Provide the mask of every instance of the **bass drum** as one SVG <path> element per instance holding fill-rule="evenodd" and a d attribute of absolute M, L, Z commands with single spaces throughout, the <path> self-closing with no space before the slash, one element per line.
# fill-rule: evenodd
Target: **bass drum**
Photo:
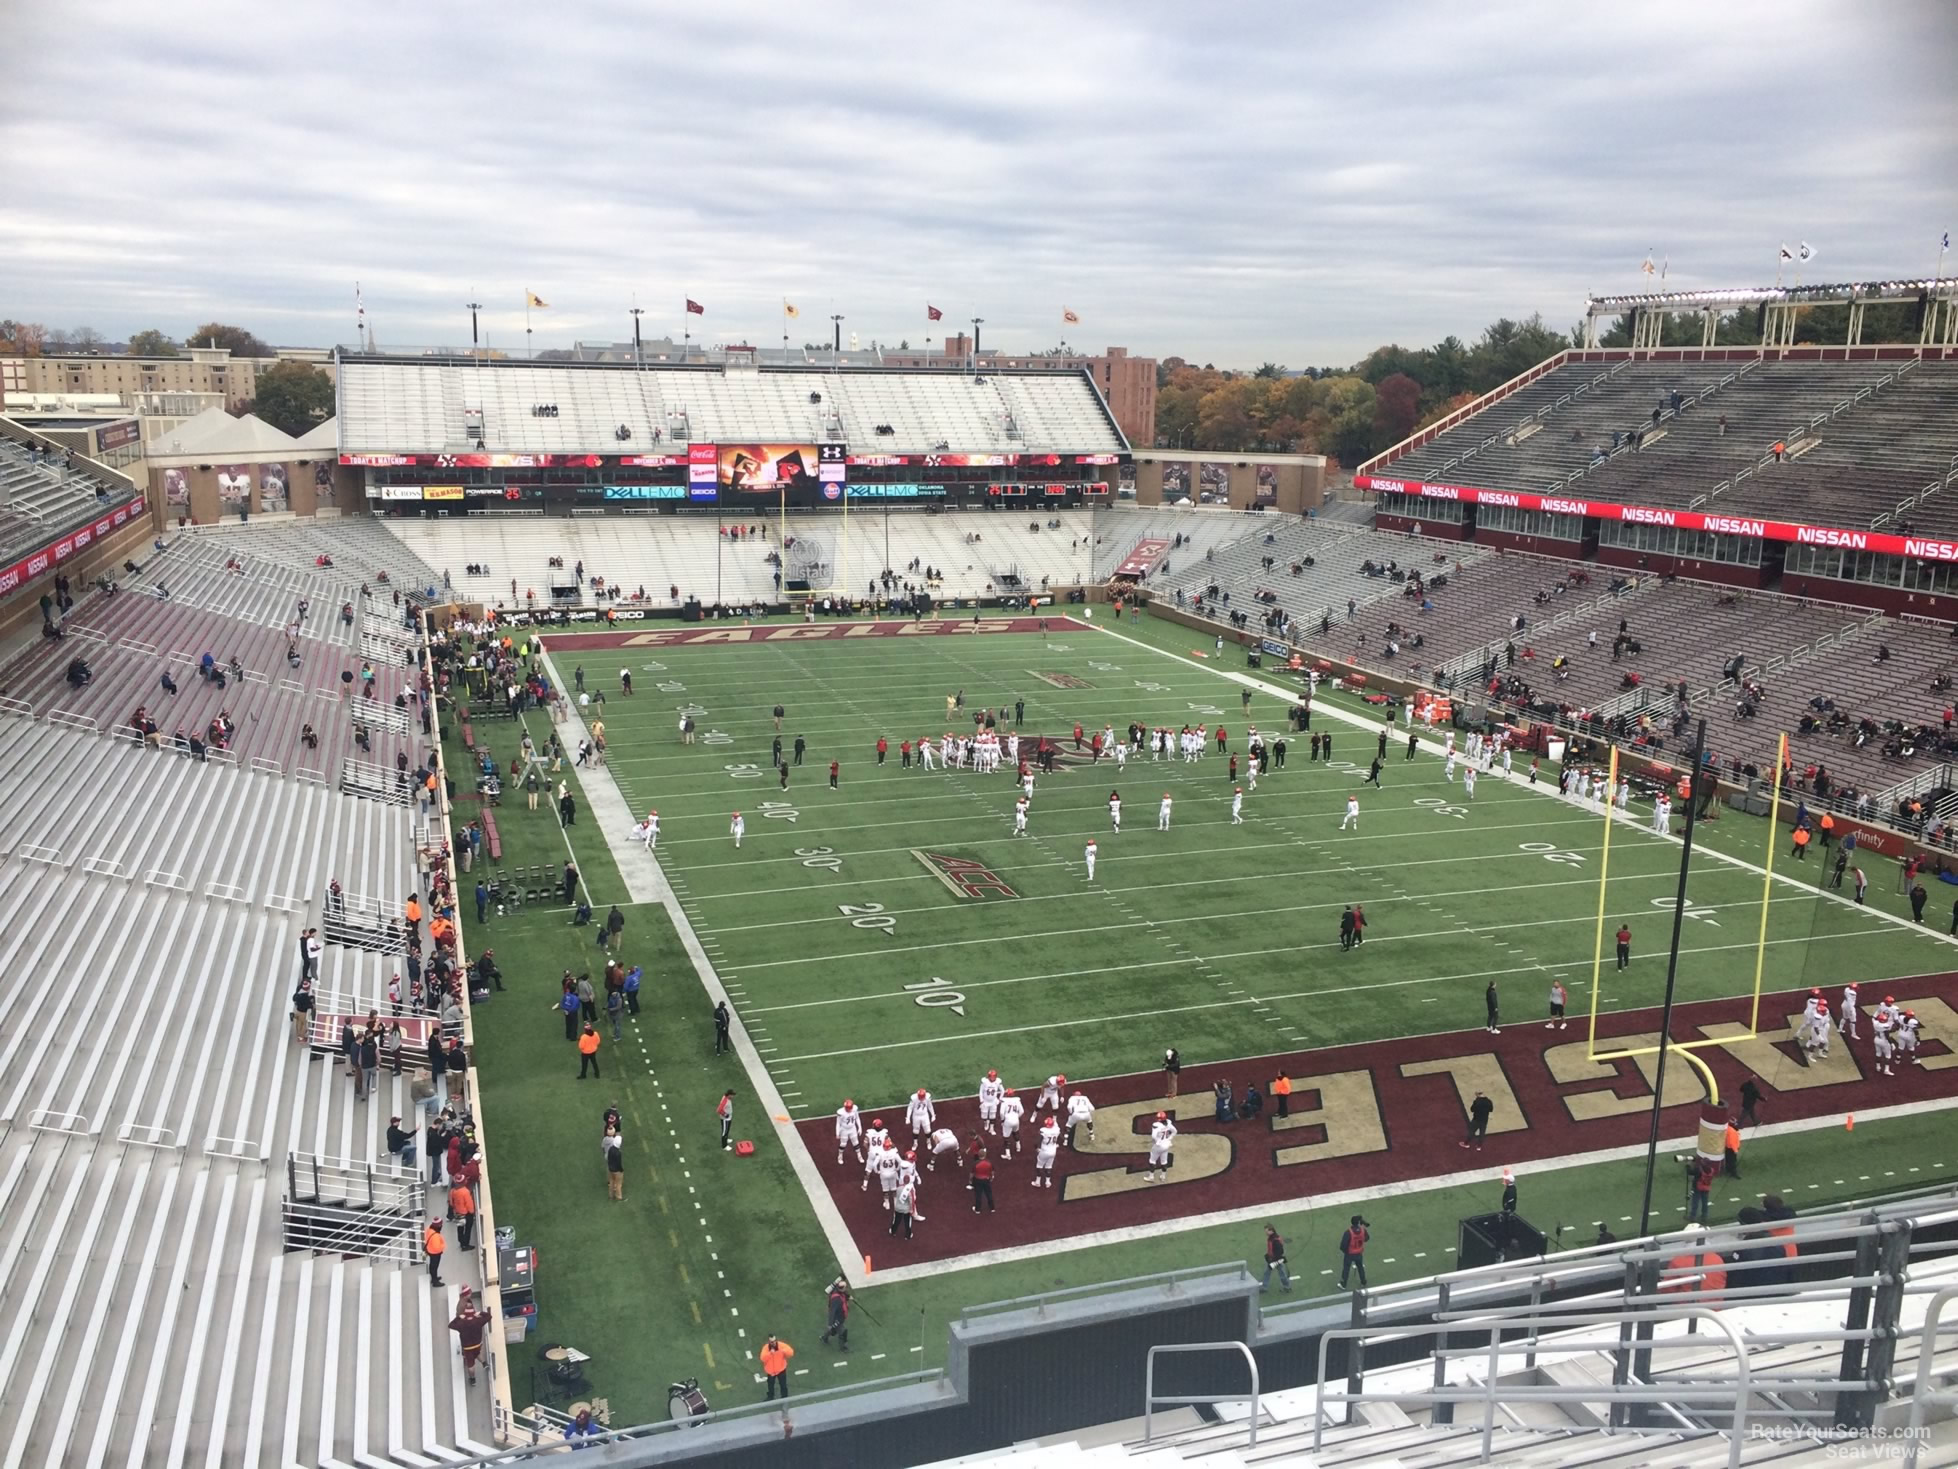
<path fill-rule="evenodd" d="M 695 1378 L 672 1384 L 669 1389 L 669 1418 L 674 1421 L 687 1421 L 691 1419 L 703 1418 L 709 1413 L 709 1405 Z"/>

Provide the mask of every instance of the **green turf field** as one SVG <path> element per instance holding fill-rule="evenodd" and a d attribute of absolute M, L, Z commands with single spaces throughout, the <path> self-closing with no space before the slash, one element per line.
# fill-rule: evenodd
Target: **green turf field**
<path fill-rule="evenodd" d="M 825 1117 L 846 1094 L 875 1110 L 924 1085 L 941 1096 L 969 1095 L 988 1067 L 1026 1087 L 1056 1069 L 1078 1078 L 1150 1070 L 1172 1043 L 1189 1064 L 1477 1026 L 1491 978 L 1518 1015 L 1539 1016 L 1550 976 L 1562 976 L 1578 1013 L 1589 1004 L 1603 829 L 1599 816 L 1486 776 L 1471 803 L 1425 744 L 1411 764 L 1396 733 L 1379 790 L 1363 789 L 1360 831 L 1337 828 L 1374 748 L 1373 735 L 1324 712 L 1365 706 L 1326 697 L 1313 727 L 1334 733 L 1335 765 L 1314 766 L 1299 735 L 1232 825 L 1225 761 L 1069 768 L 1038 779 L 1027 838 L 1012 836 L 1012 777 L 900 769 L 898 742 L 947 730 L 946 697 L 963 689 L 967 709 L 1026 701 L 1024 732 L 1222 721 L 1241 755 L 1246 726 L 1280 732 L 1289 701 L 1260 691 L 1248 708 L 1194 633 L 1154 622 L 1032 636 L 552 652 L 564 681 L 581 661 L 605 701 L 610 775 L 635 811 L 660 810 L 659 860 L 793 1117 Z M 656 905 L 629 907 L 625 952 L 649 973 L 644 1015 L 606 1056 L 606 1080 L 582 1083 L 552 1004 L 560 970 L 590 964 L 590 937 L 553 908 L 467 926 L 470 949 L 493 943 L 513 989 L 476 1016 L 498 1218 L 543 1250 L 541 1333 L 598 1355 L 595 1376 L 628 1419 L 661 1414 L 666 1380 L 687 1373 L 730 1402 L 754 1393 L 748 1353 L 771 1328 L 791 1335 L 810 1389 L 934 1364 L 947 1320 L 962 1303 L 1256 1254 L 1256 1231 L 1233 1225 L 872 1288 L 862 1300 L 880 1319 L 848 1360 L 818 1348 L 821 1288 L 835 1261 L 791 1169 L 772 1143 L 738 1165 L 713 1148 L 712 1103 L 723 1085 L 747 1088 L 737 1059 L 713 1057 L 707 999 L 671 925 Z M 1767 985 L 1774 990 L 1950 969 L 1947 944 L 1877 916 L 1904 911 L 1890 872 L 1873 873 L 1871 912 L 1778 884 L 1768 918 Z M 1744 994 L 1754 986 L 1762 876 L 1766 823 L 1730 816 L 1703 828 L 1679 967 L 1682 1000 Z M 1832 1133 L 1759 1142 L 1750 1158 L 1810 1204 L 1952 1172 L 1911 1145 L 1907 1121 L 1859 1127 L 1852 1152 Z M 1658 1003 L 1680 847 L 1619 826 L 1612 834 L 1608 926 L 1630 920 L 1640 961 L 1622 977 L 1606 963 L 1602 1009 Z M 1445 1267 L 1464 1191 L 1448 1188 L 1386 1200 L 1368 1216 L 1404 1246 L 1378 1250 L 1375 1280 Z M 1638 1168 L 1620 1163 L 1536 1174 L 1529 1183 L 1537 1217 L 1584 1228 L 1635 1212 Z M 562 863 L 567 835 L 516 797 L 499 812 L 508 865 Z M 616 1097 L 627 1111 L 631 1169 L 624 1206 L 606 1201 L 596 1142 L 598 1111 Z M 568 835 L 597 911 L 627 896 L 601 832 L 585 814 Z M 971 863 L 999 875 L 1015 896 L 959 897 L 918 853 Z M 769 767 L 774 703 L 809 746 L 785 793 Z M 1332 1231 L 1306 1202 L 1278 1218 L 1309 1288 L 1308 1242 Z M 1366 905 L 1370 944 L 1357 956 L 1338 951 L 1337 916 L 1349 901 Z M 503 757 L 515 746 L 508 721 L 477 726 Z M 702 742 L 678 743 L 679 707 L 697 709 Z M 1121 789 L 1124 830 L 1111 832 L 1106 798 Z M 1090 836 L 1102 853 L 1091 884 L 1081 858 Z M 1174 796 L 1172 829 L 1157 831 L 1157 802 Z M 727 833 L 735 809 L 748 817 L 738 852 Z M 638 692 L 617 695 L 622 663 Z M 744 1133 L 768 1137 L 751 1107 Z"/>

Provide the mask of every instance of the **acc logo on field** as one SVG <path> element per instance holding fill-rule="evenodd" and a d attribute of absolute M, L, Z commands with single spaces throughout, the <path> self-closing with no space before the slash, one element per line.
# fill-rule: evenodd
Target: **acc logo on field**
<path fill-rule="evenodd" d="M 912 855 L 957 896 L 970 899 L 1016 898 L 1020 895 L 996 873 L 978 861 L 950 854 L 929 852 L 913 848 Z"/>

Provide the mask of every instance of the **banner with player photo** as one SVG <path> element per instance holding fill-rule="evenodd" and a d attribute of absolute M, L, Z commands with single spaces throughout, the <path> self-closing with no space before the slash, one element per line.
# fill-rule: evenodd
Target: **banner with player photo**
<path fill-rule="evenodd" d="M 282 463 L 267 463 L 258 466 L 259 497 L 259 510 L 263 513 L 278 513 L 286 511 L 289 507 L 287 466 Z"/>
<path fill-rule="evenodd" d="M 1230 463 L 1221 461 L 1204 461 L 1199 463 L 1199 503 L 1228 503 Z"/>
<path fill-rule="evenodd" d="M 1172 503 L 1178 499 L 1188 497 L 1190 490 L 1190 464 L 1186 461 L 1164 462 L 1162 468 L 1164 501 Z"/>
<path fill-rule="evenodd" d="M 1278 465 L 1261 463 L 1256 466 L 1256 482 L 1254 503 L 1260 506 L 1274 506 L 1277 501 L 1277 487 Z"/>
<path fill-rule="evenodd" d="M 163 471 L 163 486 L 166 505 L 188 506 L 190 498 L 190 485 L 187 471 L 180 468 L 170 468 Z"/>
<path fill-rule="evenodd" d="M 252 466 L 245 464 L 219 466 L 217 472 L 217 486 L 220 500 L 230 505 L 249 504 L 253 481 Z"/>

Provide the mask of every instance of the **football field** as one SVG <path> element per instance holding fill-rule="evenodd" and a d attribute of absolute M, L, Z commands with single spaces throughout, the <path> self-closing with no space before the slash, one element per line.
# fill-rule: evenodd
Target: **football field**
<path fill-rule="evenodd" d="M 546 640 L 557 677 L 603 693 L 607 767 L 565 772 L 584 799 L 574 828 L 506 799 L 497 818 L 511 862 L 580 865 L 598 918 L 623 903 L 627 960 L 646 965 L 648 1007 L 606 1051 L 606 1085 L 584 1095 L 552 1004 L 559 969 L 581 967 L 552 904 L 492 919 L 471 944 L 494 943 L 518 993 L 477 1013 L 500 1208 L 549 1259 L 607 1262 L 549 1279 L 550 1335 L 681 1372 L 688 1353 L 722 1394 L 760 1331 L 817 1316 L 817 1285 L 840 1264 L 871 1289 L 869 1308 L 912 1324 L 876 1351 L 809 1366 L 840 1381 L 938 1360 L 946 1317 L 970 1302 L 1254 1254 L 1261 1223 L 1323 1235 L 1358 1207 L 1401 1244 L 1378 1261 L 1385 1279 L 1446 1268 L 1456 1215 L 1474 1210 L 1504 1165 L 1524 1171 L 1525 1211 L 1547 1228 L 1630 1227 L 1656 1075 L 1653 1057 L 1589 1059 L 1593 966 L 1601 934 L 1600 1050 L 1655 1036 L 1682 847 L 1649 831 L 1649 803 L 1613 824 L 1601 913 L 1606 818 L 1554 794 L 1554 772 L 1448 780 L 1437 733 L 1391 733 L 1379 789 L 1363 784 L 1383 725 L 1374 707 L 1341 693 L 1315 699 L 1310 733 L 1288 728 L 1297 682 L 1164 623 L 1112 629 L 1096 623 L 1013 621 L 866 630 L 863 624 L 720 626 Z M 1774 1181 L 1720 1200 L 1726 1218 L 1764 1185 L 1827 1201 L 1948 1174 L 1958 1159 L 1918 1155 L 1913 1111 L 1958 1089 L 1950 941 L 1909 921 L 1891 868 L 1872 859 L 1869 907 L 1822 888 L 1822 855 L 1765 873 L 1767 823 L 1726 813 L 1700 828 L 1682 936 L 1674 1036 L 1697 1039 L 1723 1098 L 1755 1076 L 1771 1130 L 1749 1146 Z M 832 1115 L 846 1096 L 910 1146 L 901 1108 L 922 1087 L 963 1143 L 979 1138 L 998 1158 L 998 1214 L 969 1213 L 962 1163 L 927 1172 L 916 1238 L 897 1239 L 853 1151 L 838 1161 Z M 1925 1018 L 1927 1066 L 1875 1076 L 1868 1032 L 1807 1067 L 1787 1028 L 1811 985 L 1835 995 L 1853 977 L 1871 1006 L 1891 986 Z M 1032 1106 L 1047 1076 L 1062 1073 L 1097 1106 L 1096 1122 L 1037 1190 L 1029 1152 L 981 1135 L 974 1094 L 990 1069 Z M 1014 835 L 1015 774 L 904 767 L 900 745 L 970 730 L 975 710 L 1012 732 L 1062 742 L 1066 757 L 1036 779 L 1025 835 Z M 1131 724 L 1210 731 L 1201 761 L 1077 757 L 1072 733 Z M 614 1215 L 564 1096 L 596 1115 L 601 1092 L 626 1108 L 633 1175 Z M 1212 1087 L 1267 1090 L 1282 1071 L 1295 1082 L 1288 1116 L 1216 1117 Z M 1673 1062 L 1664 1081 L 1668 1139 L 1690 1135 L 1706 1092 L 1698 1069 Z M 658 871 L 672 887 L 675 930 L 648 889 L 625 809 L 659 812 Z M 733 1086 L 753 1160 L 720 1155 L 710 1109 Z M 1160 1110 L 1180 1129 L 1168 1177 L 1146 1177 L 1147 1131 Z M 706 1012 L 719 985 L 733 1001 L 737 1055 L 714 1056 Z M 1464 1108 L 1477 1090 L 1496 1102 L 1485 1150 L 1462 1151 Z M 1252 791 L 1244 765 L 1252 725 L 1288 747 Z M 1342 948 L 1339 918 L 1348 904 L 1365 908 L 1365 943 Z M 1544 1029 L 1552 981 L 1569 991 L 1568 1028 Z M 670 1330 L 645 1340 L 635 1303 L 651 1298 Z M 1631 965 L 1617 970 L 1610 940 L 1621 922 L 1634 934 Z M 1181 1053 L 1180 1096 L 1171 1099 L 1161 1067 L 1165 1047 Z M 777 703 L 789 784 L 772 764 Z M 1500 1003 L 1500 1035 L 1484 1028 L 1489 985 Z M 1331 760 L 1310 758 L 1312 733 L 1332 737 Z M 1681 1208 L 1662 1190 L 1659 1228 Z"/>
<path fill-rule="evenodd" d="M 1461 765 L 1449 780 L 1434 731 L 1409 761 L 1402 729 L 1390 733 L 1379 789 L 1363 784 L 1379 737 L 1322 710 L 1311 727 L 1332 739 L 1332 759 L 1314 762 L 1276 682 L 1242 705 L 1238 683 L 1102 631 L 1057 625 L 1054 633 L 672 646 L 619 651 L 638 692 L 605 705 L 610 770 L 635 812 L 660 811 L 659 857 L 793 1115 L 827 1116 L 843 1097 L 886 1109 L 920 1086 L 941 1097 L 971 1094 L 988 1068 L 1022 1088 L 1058 1071 L 1078 1080 L 1152 1070 L 1172 1045 L 1188 1066 L 1479 1026 L 1492 981 L 1507 1016 L 1541 1020 L 1552 979 L 1566 984 L 1574 1013 L 1589 1006 L 1605 825 L 1596 810 L 1546 796 L 1555 775 L 1483 773 L 1470 798 Z M 1943 947 L 1808 884 L 1775 885 L 1766 928 L 1767 987 L 1782 991 L 1942 969 Z M 1660 1001 L 1680 847 L 1622 822 L 1613 829 L 1602 1011 L 1647 1007 Z M 1759 868 L 1702 855 L 1693 873 L 1678 979 L 1682 1001 L 1746 994 L 1753 988 L 1764 884 Z M 974 710 L 1008 711 L 1025 702 L 1020 737 L 1062 740 L 1071 758 L 1036 779 L 1025 836 L 1014 835 L 1015 774 L 902 767 L 899 744 L 970 729 Z M 1130 724 L 1210 728 L 1201 761 L 1075 756 L 1072 733 Z M 1251 727 L 1289 747 L 1231 816 Z M 774 705 L 782 705 L 785 759 L 807 742 L 784 790 L 772 760 Z M 1365 908 L 1365 946 L 1342 951 L 1339 916 L 1349 903 Z M 1633 930 L 1635 962 L 1618 973 L 1608 942 L 1622 920 Z M 697 743 L 678 742 L 679 709 L 696 710 Z M 1341 830 L 1348 796 L 1360 798 L 1357 829 Z M 737 809 L 747 829 L 738 849 L 728 831 Z M 1092 839 L 1099 861 L 1090 881 L 1083 852 Z M 1119 792 L 1123 819 L 1114 831 L 1108 803 Z M 1820 861 L 1797 865 L 1796 877 L 1818 878 Z"/>

